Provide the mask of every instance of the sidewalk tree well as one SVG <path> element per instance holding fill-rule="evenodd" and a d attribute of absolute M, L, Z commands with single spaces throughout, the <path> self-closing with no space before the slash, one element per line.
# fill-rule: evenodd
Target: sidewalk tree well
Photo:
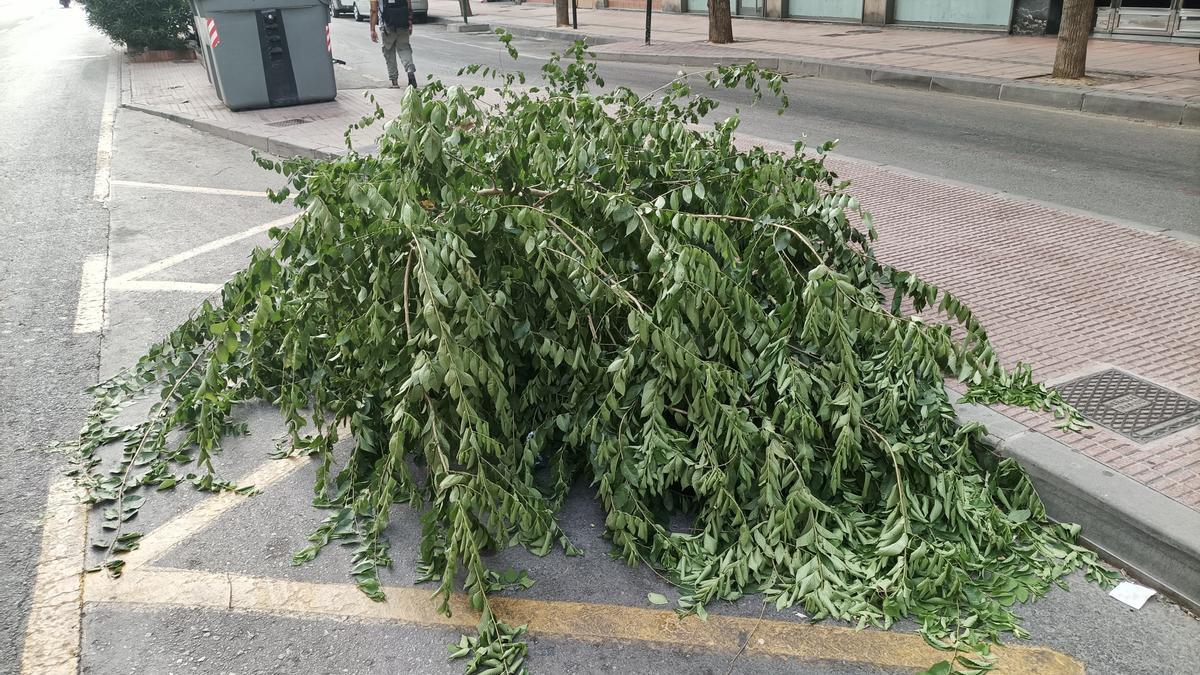
<path fill-rule="evenodd" d="M 88 0 L 84 5 L 89 23 L 103 32 L 111 39 L 135 53 L 147 50 L 177 50 L 187 48 L 187 43 L 194 35 L 191 6 L 186 0 Z"/>
<path fill-rule="evenodd" d="M 1088 41 L 1095 21 L 1095 8 L 1092 0 L 1064 0 L 1062 15 L 1056 46 L 1056 54 L 1052 74 L 1054 78 L 1077 79 L 1085 77 Z"/>
<path fill-rule="evenodd" d="M 734 42 L 730 4 L 730 0 L 708 0 L 709 14 L 709 42 L 719 44 L 726 44 Z"/>
<path fill-rule="evenodd" d="M 391 564 L 386 530 L 392 505 L 405 502 L 423 512 L 418 568 L 449 612 L 449 594 L 462 583 L 480 628 L 451 648 L 474 672 L 521 672 L 525 655 L 522 630 L 493 613 L 488 594 L 505 584 L 488 566 L 488 553 L 517 544 L 538 555 L 579 553 L 556 519 L 572 485 L 587 479 L 605 512 L 604 529 L 616 555 L 633 565 L 647 564 L 680 588 L 677 611 L 704 616 L 706 603 L 758 593 L 777 607 L 883 627 L 912 616 L 933 645 L 952 650 L 964 669 L 987 660 L 987 641 L 1022 634 L 1012 607 L 1042 595 L 1072 569 L 1107 580 L 1094 555 L 1074 542 L 1079 527 L 1051 522 L 1022 468 L 987 452 L 979 424 L 958 424 L 942 380 L 955 376 L 969 386 L 970 399 L 1052 410 L 1069 429 L 1080 421 L 1055 393 L 1031 381 L 1028 368 L 1003 371 L 979 321 L 957 297 L 875 259 L 871 220 L 823 160 L 830 146 L 784 154 L 734 148 L 737 117 L 700 128 L 717 105 L 694 87 L 746 88 L 783 97 L 784 77 L 747 64 L 683 76 L 645 97 L 623 87 L 607 90 L 579 42 L 565 58 L 551 58 L 536 91 L 522 87 L 524 74 L 502 74 L 498 107 L 482 101 L 486 89 L 432 84 L 408 90 L 372 156 L 349 151 L 335 160 L 259 161 L 283 173 L 302 214 L 225 285 L 218 302 L 206 303 L 128 370 L 99 385 L 78 449 L 80 480 L 107 516 L 110 557 L 129 545 L 142 492 L 189 482 L 204 490 L 237 489 L 212 473 L 223 435 L 241 432 L 237 405 L 262 398 L 279 407 L 289 434 L 280 452 L 316 457 L 316 504 L 331 511 L 294 560 L 309 561 L 332 541 L 353 545 L 352 577 L 367 596 L 383 599 L 379 570 Z M 130 427 L 115 422 L 120 409 L 146 395 L 154 407 Z M 117 443 L 119 460 L 101 461 L 101 447 Z"/>

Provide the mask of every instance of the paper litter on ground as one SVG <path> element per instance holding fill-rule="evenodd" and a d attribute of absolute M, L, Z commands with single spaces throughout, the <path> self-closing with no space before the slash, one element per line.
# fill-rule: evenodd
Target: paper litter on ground
<path fill-rule="evenodd" d="M 1108 595 L 1135 609 L 1141 609 L 1147 600 L 1157 592 L 1153 589 L 1149 588 L 1133 583 L 1125 581 L 1118 584 Z"/>

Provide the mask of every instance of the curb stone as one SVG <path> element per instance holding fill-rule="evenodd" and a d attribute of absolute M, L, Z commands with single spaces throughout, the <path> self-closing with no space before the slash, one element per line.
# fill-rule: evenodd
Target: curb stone
<path fill-rule="evenodd" d="M 326 146 L 307 146 L 241 129 L 222 126 L 215 122 L 197 119 L 176 113 L 168 112 L 128 102 L 122 102 L 121 107 L 166 119 L 246 146 L 264 152 L 281 157 L 300 156 L 317 159 L 329 159 L 341 155 L 337 149 Z"/>
<path fill-rule="evenodd" d="M 576 40 L 583 40 L 588 45 L 593 46 L 618 42 L 623 40 L 611 37 L 590 35 L 570 29 L 546 28 L 540 28 L 524 26 L 512 26 L 490 23 L 466 24 L 467 25 L 486 25 L 489 32 L 501 28 L 517 37 L 562 41 L 570 43 Z M 463 32 L 455 29 L 450 26 L 461 25 L 461 17 L 430 17 L 429 23 L 439 23 L 445 25 L 449 32 Z"/>
<path fill-rule="evenodd" d="M 1099 95 L 1093 91 L 1084 93 L 1082 104 L 1083 112 L 1131 117 L 1173 124 L 1183 124 L 1183 118 L 1186 102 L 1182 100 L 1158 101 L 1154 105 L 1146 106 L 1147 97 L 1139 95 L 1114 92 Z"/>
<path fill-rule="evenodd" d="M 483 33 L 491 31 L 490 25 L 483 23 L 445 23 L 445 28 L 447 32 L 462 33 Z"/>
<path fill-rule="evenodd" d="M 1200 611 L 1200 514 L 1168 497 L 1123 475 L 1047 436 L 1030 430 L 1023 425 L 987 407 L 967 404 L 955 404 L 960 422 L 979 422 L 988 428 L 984 440 L 997 454 L 1015 459 L 1024 468 L 1044 502 L 1048 515 L 1056 521 L 1079 523 L 1082 527 L 1080 540 L 1104 558 L 1166 593 L 1194 612 Z"/>
<path fill-rule="evenodd" d="M 999 96 L 999 100 L 1075 111 L 1081 110 L 1085 91 L 1081 88 L 1059 87 L 1023 82 L 1009 82 L 1002 85 Z"/>
<path fill-rule="evenodd" d="M 984 406 L 956 404 L 954 408 L 961 422 L 979 422 L 988 429 L 984 441 L 1000 455 L 1015 458 L 1028 473 L 1053 520 L 1079 523 L 1083 528 L 1080 539 L 1107 559 L 1170 595 L 1195 612 L 1200 612 L 1200 514 L 1156 491 L 1122 475 L 1052 439 Z M 338 148 L 304 146 L 243 129 L 232 128 L 132 103 L 124 90 L 121 107 L 164 118 L 269 153 L 286 156 L 295 154 L 327 160 L 342 154 Z M 889 170 L 906 171 L 878 163 Z"/>
<path fill-rule="evenodd" d="M 860 64 L 842 60 L 807 58 L 794 58 L 757 54 L 718 56 L 629 52 L 596 53 L 597 60 L 602 61 L 696 67 L 737 64 L 753 61 L 766 68 L 788 70 L 796 74 L 845 81 L 853 81 L 956 94 L 966 96 L 1196 128 L 1200 128 L 1200 103 L 1186 103 L 1175 99 L 1000 79 Z M 588 45 L 612 44 L 624 40 L 603 36 L 595 36 L 564 29 L 538 28 L 490 23 L 490 27 L 501 28 L 519 37 L 569 41 L 584 39 Z"/>
<path fill-rule="evenodd" d="M 1187 103 L 1183 112 L 1181 124 L 1185 126 L 1191 126 L 1200 127 L 1200 101 Z"/>

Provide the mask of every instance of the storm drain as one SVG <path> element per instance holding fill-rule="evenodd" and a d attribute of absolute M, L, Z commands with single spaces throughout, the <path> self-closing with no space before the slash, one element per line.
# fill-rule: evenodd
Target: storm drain
<path fill-rule="evenodd" d="M 1065 383 L 1056 387 L 1062 397 L 1090 421 L 1110 429 L 1139 443 L 1146 443 L 1200 423 L 1200 402 L 1115 369 L 1111 369 Z"/>
<path fill-rule="evenodd" d="M 267 123 L 267 126 L 278 127 L 286 127 L 295 126 L 311 122 L 312 120 L 305 118 L 293 118 L 291 119 L 281 120 L 279 121 Z"/>

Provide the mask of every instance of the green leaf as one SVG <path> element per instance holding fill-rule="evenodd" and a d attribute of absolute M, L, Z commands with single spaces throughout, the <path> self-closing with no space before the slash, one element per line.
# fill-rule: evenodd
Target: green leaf
<path fill-rule="evenodd" d="M 1030 511 L 1026 509 L 1018 509 L 1008 513 L 1008 520 L 1015 524 L 1025 523 L 1030 517 Z"/>
<path fill-rule="evenodd" d="M 921 671 L 920 675 L 950 675 L 952 672 L 952 664 L 948 661 L 943 660 L 936 663 L 925 671 Z"/>
<path fill-rule="evenodd" d="M 661 594 L 652 592 L 647 594 L 647 598 L 650 603 L 656 605 L 665 605 L 669 603 L 669 599 L 665 596 Z"/>

